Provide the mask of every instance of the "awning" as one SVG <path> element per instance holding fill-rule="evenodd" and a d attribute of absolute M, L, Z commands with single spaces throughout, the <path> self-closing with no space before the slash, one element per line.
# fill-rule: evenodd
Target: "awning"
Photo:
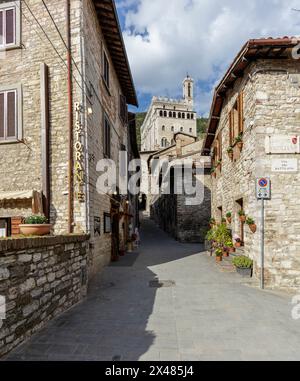
<path fill-rule="evenodd" d="M 0 190 L 0 201 L 9 200 L 16 200 L 31 199 L 33 198 L 34 192 L 33 190 L 29 191 L 19 191 L 1 192 Z"/>

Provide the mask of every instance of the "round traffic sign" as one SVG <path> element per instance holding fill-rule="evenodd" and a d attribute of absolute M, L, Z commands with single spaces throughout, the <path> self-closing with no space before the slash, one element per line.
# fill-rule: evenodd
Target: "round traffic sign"
<path fill-rule="evenodd" d="M 264 188 L 267 187 L 268 184 L 268 180 L 265 178 L 263 178 L 259 180 L 259 183 L 260 187 Z"/>

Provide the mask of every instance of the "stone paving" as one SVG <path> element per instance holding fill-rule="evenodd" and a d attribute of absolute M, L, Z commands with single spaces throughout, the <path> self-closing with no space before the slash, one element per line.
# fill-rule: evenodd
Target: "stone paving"
<path fill-rule="evenodd" d="M 119 263 L 109 266 L 91 284 L 88 299 L 48 324 L 46 328 L 7 356 L 6 360 L 116 360 L 153 360 L 185 360 L 300 360 L 300 321 L 294 321 L 291 316 L 291 296 L 260 290 L 245 284 L 238 274 L 220 271 L 213 258 L 208 256 L 199 245 L 177 243 L 156 227 L 152 221 L 146 219 L 143 224 L 142 239 L 139 255 L 128 253 Z"/>

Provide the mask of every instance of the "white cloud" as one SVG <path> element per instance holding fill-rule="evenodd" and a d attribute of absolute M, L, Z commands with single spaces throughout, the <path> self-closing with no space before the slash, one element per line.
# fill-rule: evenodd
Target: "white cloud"
<path fill-rule="evenodd" d="M 124 38 L 136 85 L 140 93 L 159 95 L 179 96 L 181 92 L 180 84 L 187 71 L 194 77 L 195 81 L 205 81 L 213 83 L 220 78 L 243 44 L 250 38 L 271 37 L 299 35 L 300 13 L 294 12 L 291 8 L 300 8 L 299 0 L 158 0 L 118 0 L 117 4 L 125 17 L 125 25 Z M 197 95 L 196 102 L 201 113 L 208 113 L 213 86 L 207 89 L 196 88 Z"/>

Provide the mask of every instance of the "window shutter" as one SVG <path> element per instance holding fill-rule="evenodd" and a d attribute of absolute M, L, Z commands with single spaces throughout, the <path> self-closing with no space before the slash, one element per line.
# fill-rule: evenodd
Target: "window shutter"
<path fill-rule="evenodd" d="M 232 146 L 233 144 L 233 116 L 232 109 L 229 113 L 229 145 Z"/>
<path fill-rule="evenodd" d="M 0 96 L 0 139 L 4 139 L 4 93 L 1 93 Z"/>
<path fill-rule="evenodd" d="M 15 29 L 14 25 L 15 13 L 14 9 L 10 9 L 6 11 L 6 44 L 13 44 L 15 41 Z"/>
<path fill-rule="evenodd" d="M 239 111 L 239 133 L 242 133 L 244 129 L 244 118 L 243 101 L 243 93 L 242 91 L 239 95 L 238 103 Z"/>
<path fill-rule="evenodd" d="M 4 41 L 4 37 L 3 24 L 4 24 L 3 21 L 3 11 L 0 11 L 0 46 L 3 45 Z"/>
<path fill-rule="evenodd" d="M 16 96 L 15 92 L 8 92 L 7 95 L 7 137 L 9 138 L 16 137 Z"/>

